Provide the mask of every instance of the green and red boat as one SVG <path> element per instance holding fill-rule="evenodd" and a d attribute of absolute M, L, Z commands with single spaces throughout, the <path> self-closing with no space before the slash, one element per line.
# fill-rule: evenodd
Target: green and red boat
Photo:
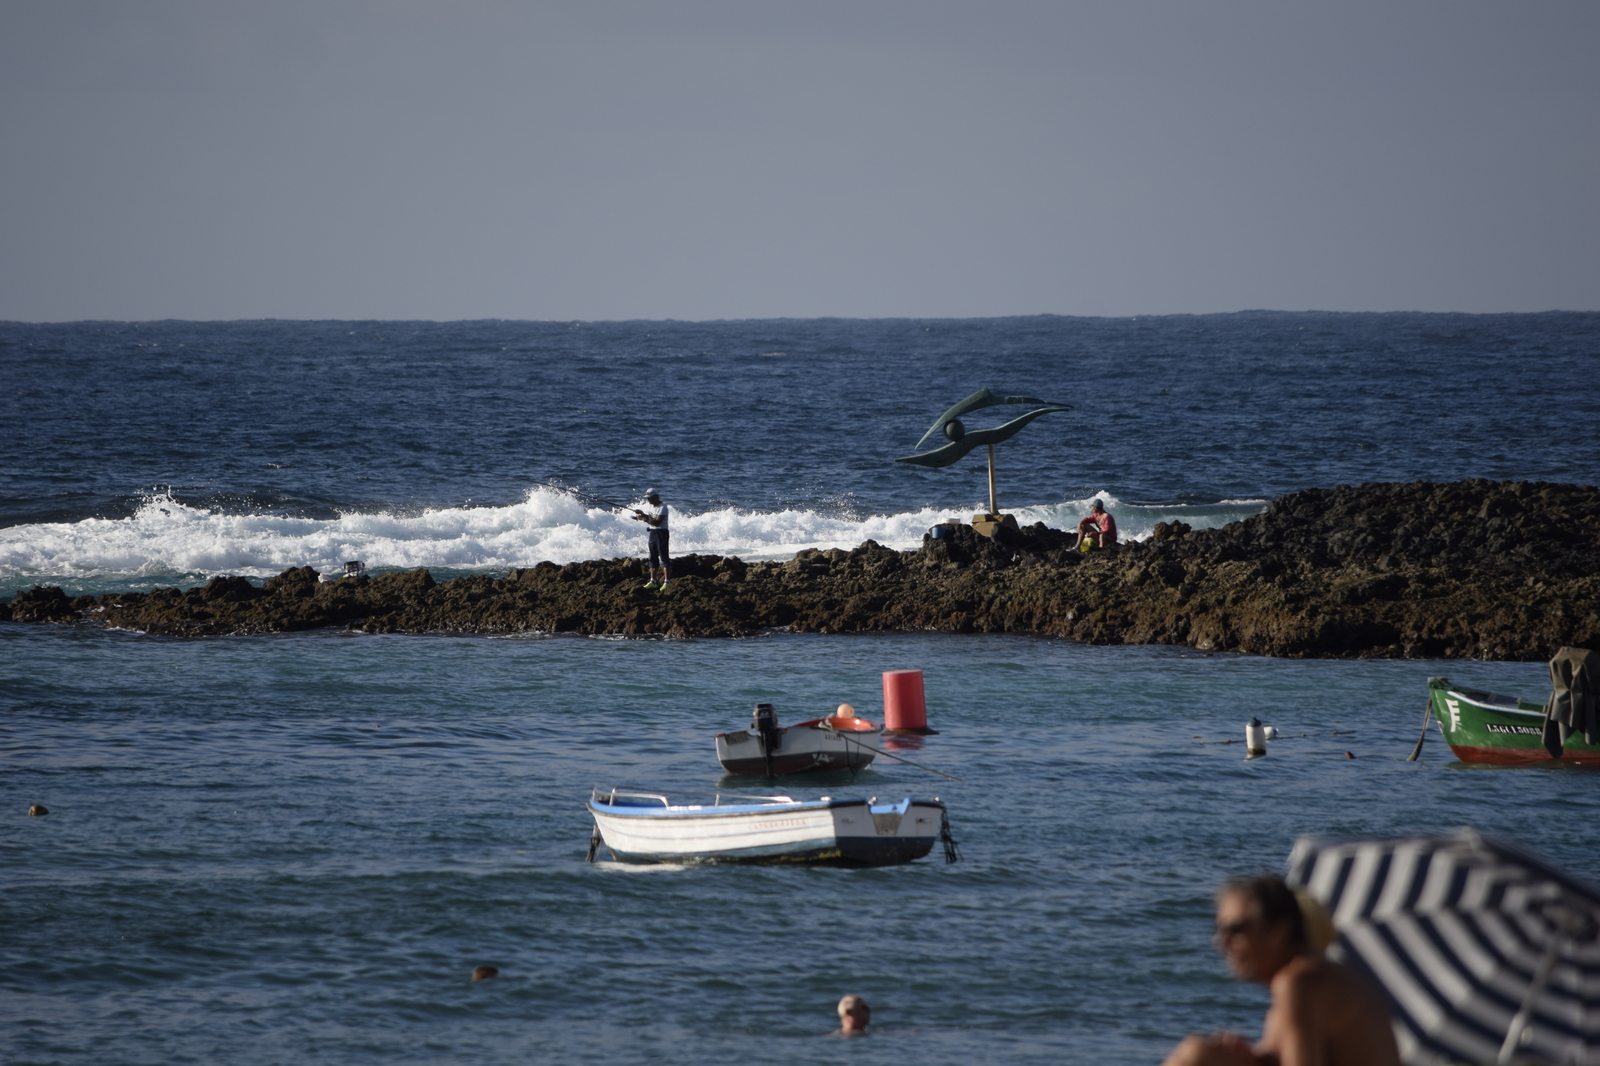
<path fill-rule="evenodd" d="M 1504 695 L 1452 685 L 1446 677 L 1429 678 L 1429 696 L 1432 713 L 1446 742 L 1461 761 L 1472 763 L 1515 764 L 1562 762 L 1600 767 L 1600 745 L 1587 743 L 1582 732 L 1567 737 L 1560 759 L 1553 759 L 1544 743 L 1545 705 Z"/>

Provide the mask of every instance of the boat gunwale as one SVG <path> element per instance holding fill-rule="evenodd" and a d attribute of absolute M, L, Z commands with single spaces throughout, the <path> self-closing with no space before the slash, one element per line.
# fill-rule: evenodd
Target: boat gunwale
<path fill-rule="evenodd" d="M 1433 685 L 1432 690 L 1460 700 L 1476 708 L 1497 713 L 1513 714 L 1541 718 L 1545 716 L 1543 709 L 1535 710 L 1524 708 L 1520 705 L 1524 701 L 1517 697 L 1506 696 L 1481 690 L 1465 690 L 1447 685 Z M 1508 706 L 1504 704 L 1484 702 L 1483 696 L 1517 701 L 1518 706 Z M 1468 695 L 1469 691 L 1476 695 Z"/>
<path fill-rule="evenodd" d="M 600 804 L 592 795 L 587 804 L 591 812 L 626 818 L 671 819 L 737 817 L 766 813 L 824 812 L 846 807 L 863 806 L 871 812 L 874 806 L 872 799 L 824 799 L 748 805 L 677 806 L 655 807 L 642 806 L 619 809 L 606 804 Z M 943 801 L 937 798 L 928 800 L 906 797 L 894 803 L 875 805 L 887 812 L 904 804 L 906 814 L 912 806 L 927 806 L 947 810 Z"/>
<path fill-rule="evenodd" d="M 778 729 L 781 735 L 792 729 L 808 729 L 823 733 L 830 733 L 848 737 L 856 734 L 871 735 L 881 734 L 886 730 L 887 726 L 871 725 L 865 729 L 845 729 L 819 724 L 833 719 L 825 717 L 795 723 Z M 720 739 L 735 735 L 742 735 L 755 739 L 760 735 L 749 728 L 724 731 L 713 734 L 713 739 Z M 855 720 L 865 722 L 865 718 Z"/>

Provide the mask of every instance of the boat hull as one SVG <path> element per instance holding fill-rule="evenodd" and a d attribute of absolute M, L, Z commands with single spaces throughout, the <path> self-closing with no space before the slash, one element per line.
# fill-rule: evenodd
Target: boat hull
<path fill-rule="evenodd" d="M 874 866 L 903 863 L 926 856 L 941 835 L 946 810 L 940 801 L 906 799 L 894 804 L 876 804 L 868 800 L 777 801 L 753 805 L 725 806 L 668 806 L 665 801 L 649 806 L 622 794 L 597 792 L 588 805 L 602 842 L 618 861 L 639 863 L 826 863 L 841 865 Z"/>
<path fill-rule="evenodd" d="M 843 770 L 858 771 L 871 765 L 875 757 L 874 747 L 884 731 L 878 727 L 843 730 L 818 727 L 802 723 L 780 730 L 780 742 L 773 754 L 770 774 L 774 776 L 795 773 Z M 769 776 L 763 737 L 753 731 L 741 730 L 716 735 L 715 741 L 718 760 L 728 774 Z"/>
<path fill-rule="evenodd" d="M 1441 733 L 1455 755 L 1464 762 L 1511 765 L 1558 762 L 1600 767 L 1600 746 L 1588 744 L 1580 733 L 1569 738 L 1559 759 L 1553 759 L 1543 744 L 1544 709 L 1542 705 L 1511 697 L 1451 685 L 1446 678 L 1432 678 L 1429 682 L 1430 706 Z"/>

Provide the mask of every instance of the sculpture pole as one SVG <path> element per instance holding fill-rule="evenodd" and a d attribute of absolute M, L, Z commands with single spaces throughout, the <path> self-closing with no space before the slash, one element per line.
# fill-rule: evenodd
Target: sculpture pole
<path fill-rule="evenodd" d="M 998 520 L 999 511 L 997 501 L 995 459 L 995 447 L 992 443 L 987 446 L 988 454 L 988 473 L 989 505 L 988 514 Z"/>

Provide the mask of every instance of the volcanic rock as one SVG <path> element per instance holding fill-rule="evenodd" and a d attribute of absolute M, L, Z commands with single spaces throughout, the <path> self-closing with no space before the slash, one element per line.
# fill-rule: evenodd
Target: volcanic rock
<path fill-rule="evenodd" d="M 1477 480 L 1310 489 L 1273 500 L 1264 513 L 1214 530 L 1160 522 L 1149 540 L 1083 555 L 1074 550 L 1075 534 L 1034 524 L 996 542 L 959 523 L 943 526 L 916 551 L 899 552 L 868 541 L 853 549 L 805 550 L 780 563 L 694 555 L 673 559 L 670 591 L 644 589 L 644 562 L 631 558 L 558 565 L 546 562 L 499 577 L 476 575 L 437 584 L 425 569 L 324 581 L 311 568 L 294 568 L 256 587 L 241 577 L 215 577 L 204 587 L 69 598 L 59 589 L 35 587 L 0 608 L 12 621 L 87 621 L 175 636 L 275 632 L 339 625 L 376 633 L 422 632 L 525 633 L 687 637 L 743 636 L 774 628 L 820 633 L 895 630 L 1032 633 L 1104 644 L 1165 644 L 1289 657 L 1467 658 L 1546 661 L 1562 645 L 1600 648 L 1600 493 L 1594 487 Z"/>
<path fill-rule="evenodd" d="M 77 616 L 77 609 L 61 588 L 54 586 L 37 586 L 19 593 L 8 606 L 11 620 L 21 622 L 56 622 L 74 620 Z"/>

